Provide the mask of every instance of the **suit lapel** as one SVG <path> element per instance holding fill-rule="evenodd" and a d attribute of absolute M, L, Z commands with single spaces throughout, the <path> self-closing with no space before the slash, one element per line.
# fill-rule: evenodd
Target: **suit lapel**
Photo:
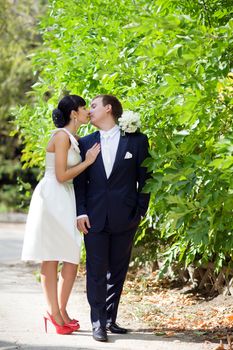
<path fill-rule="evenodd" d="M 95 163 L 94 163 L 102 172 L 103 176 L 107 179 L 107 178 L 104 166 L 102 155 L 102 153 L 100 152 L 96 159 Z M 95 142 L 100 143 L 100 133 L 98 130 L 95 135 Z"/>
<path fill-rule="evenodd" d="M 123 159 L 126 152 L 129 138 L 127 135 L 122 136 L 121 134 L 118 147 L 114 164 L 113 163 L 113 168 L 111 173 L 109 179 L 111 178 L 118 168 L 121 161 Z"/>

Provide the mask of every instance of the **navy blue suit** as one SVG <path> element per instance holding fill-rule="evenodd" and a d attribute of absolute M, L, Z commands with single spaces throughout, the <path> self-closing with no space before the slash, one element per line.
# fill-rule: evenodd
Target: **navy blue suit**
<path fill-rule="evenodd" d="M 141 218 L 147 211 L 149 200 L 149 194 L 140 193 L 148 176 L 146 169 L 140 165 L 148 155 L 148 139 L 143 133 L 133 133 L 120 136 L 119 143 L 113 168 L 108 179 L 106 175 L 101 152 L 94 163 L 84 172 L 74 179 L 77 210 L 77 215 L 87 214 L 89 218 L 91 227 L 84 237 L 87 256 L 87 295 L 91 310 L 91 320 L 94 328 L 100 326 L 105 327 L 107 323 L 116 321 L 118 305 L 129 263 L 133 239 Z M 96 142 L 100 143 L 100 135 L 98 131 L 79 140 L 80 149 L 83 159 L 87 150 Z M 133 156 L 129 158 L 125 157 L 127 152 Z"/>

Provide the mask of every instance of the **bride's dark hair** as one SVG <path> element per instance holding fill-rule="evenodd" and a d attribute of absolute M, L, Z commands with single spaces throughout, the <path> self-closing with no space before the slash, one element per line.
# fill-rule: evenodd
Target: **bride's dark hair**
<path fill-rule="evenodd" d="M 72 110 L 77 111 L 79 107 L 85 106 L 86 104 L 85 100 L 81 97 L 77 95 L 68 95 L 64 97 L 63 97 L 58 104 L 57 108 L 53 110 L 52 115 L 53 121 L 55 126 L 59 128 L 63 128 L 64 127 L 69 123 L 70 119 L 70 115 L 72 111 Z"/>

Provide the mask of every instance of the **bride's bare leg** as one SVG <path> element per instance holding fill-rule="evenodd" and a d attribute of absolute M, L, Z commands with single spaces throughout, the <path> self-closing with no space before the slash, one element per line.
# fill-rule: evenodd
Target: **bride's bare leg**
<path fill-rule="evenodd" d="M 41 282 L 43 291 L 45 295 L 48 307 L 48 311 L 59 325 L 63 325 L 64 321 L 61 315 L 58 302 L 57 283 L 57 274 L 58 262 L 56 261 L 43 261 L 41 265 Z"/>
<path fill-rule="evenodd" d="M 70 294 L 77 274 L 77 265 L 72 263 L 64 262 L 63 265 L 62 269 L 60 273 L 58 287 L 58 301 L 60 309 L 60 312 L 65 322 L 65 323 L 69 323 L 71 320 L 66 310 L 67 305 Z"/>

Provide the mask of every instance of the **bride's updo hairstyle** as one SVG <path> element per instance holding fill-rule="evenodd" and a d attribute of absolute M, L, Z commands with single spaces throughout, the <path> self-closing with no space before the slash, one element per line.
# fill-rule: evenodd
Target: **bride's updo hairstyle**
<path fill-rule="evenodd" d="M 79 107 L 82 107 L 86 105 L 86 104 L 85 100 L 81 97 L 77 95 L 68 95 L 64 97 L 60 100 L 60 101 L 57 108 L 53 110 L 52 115 L 53 120 L 54 124 L 57 128 L 62 128 L 66 126 L 69 123 L 72 110 L 77 111 Z"/>

